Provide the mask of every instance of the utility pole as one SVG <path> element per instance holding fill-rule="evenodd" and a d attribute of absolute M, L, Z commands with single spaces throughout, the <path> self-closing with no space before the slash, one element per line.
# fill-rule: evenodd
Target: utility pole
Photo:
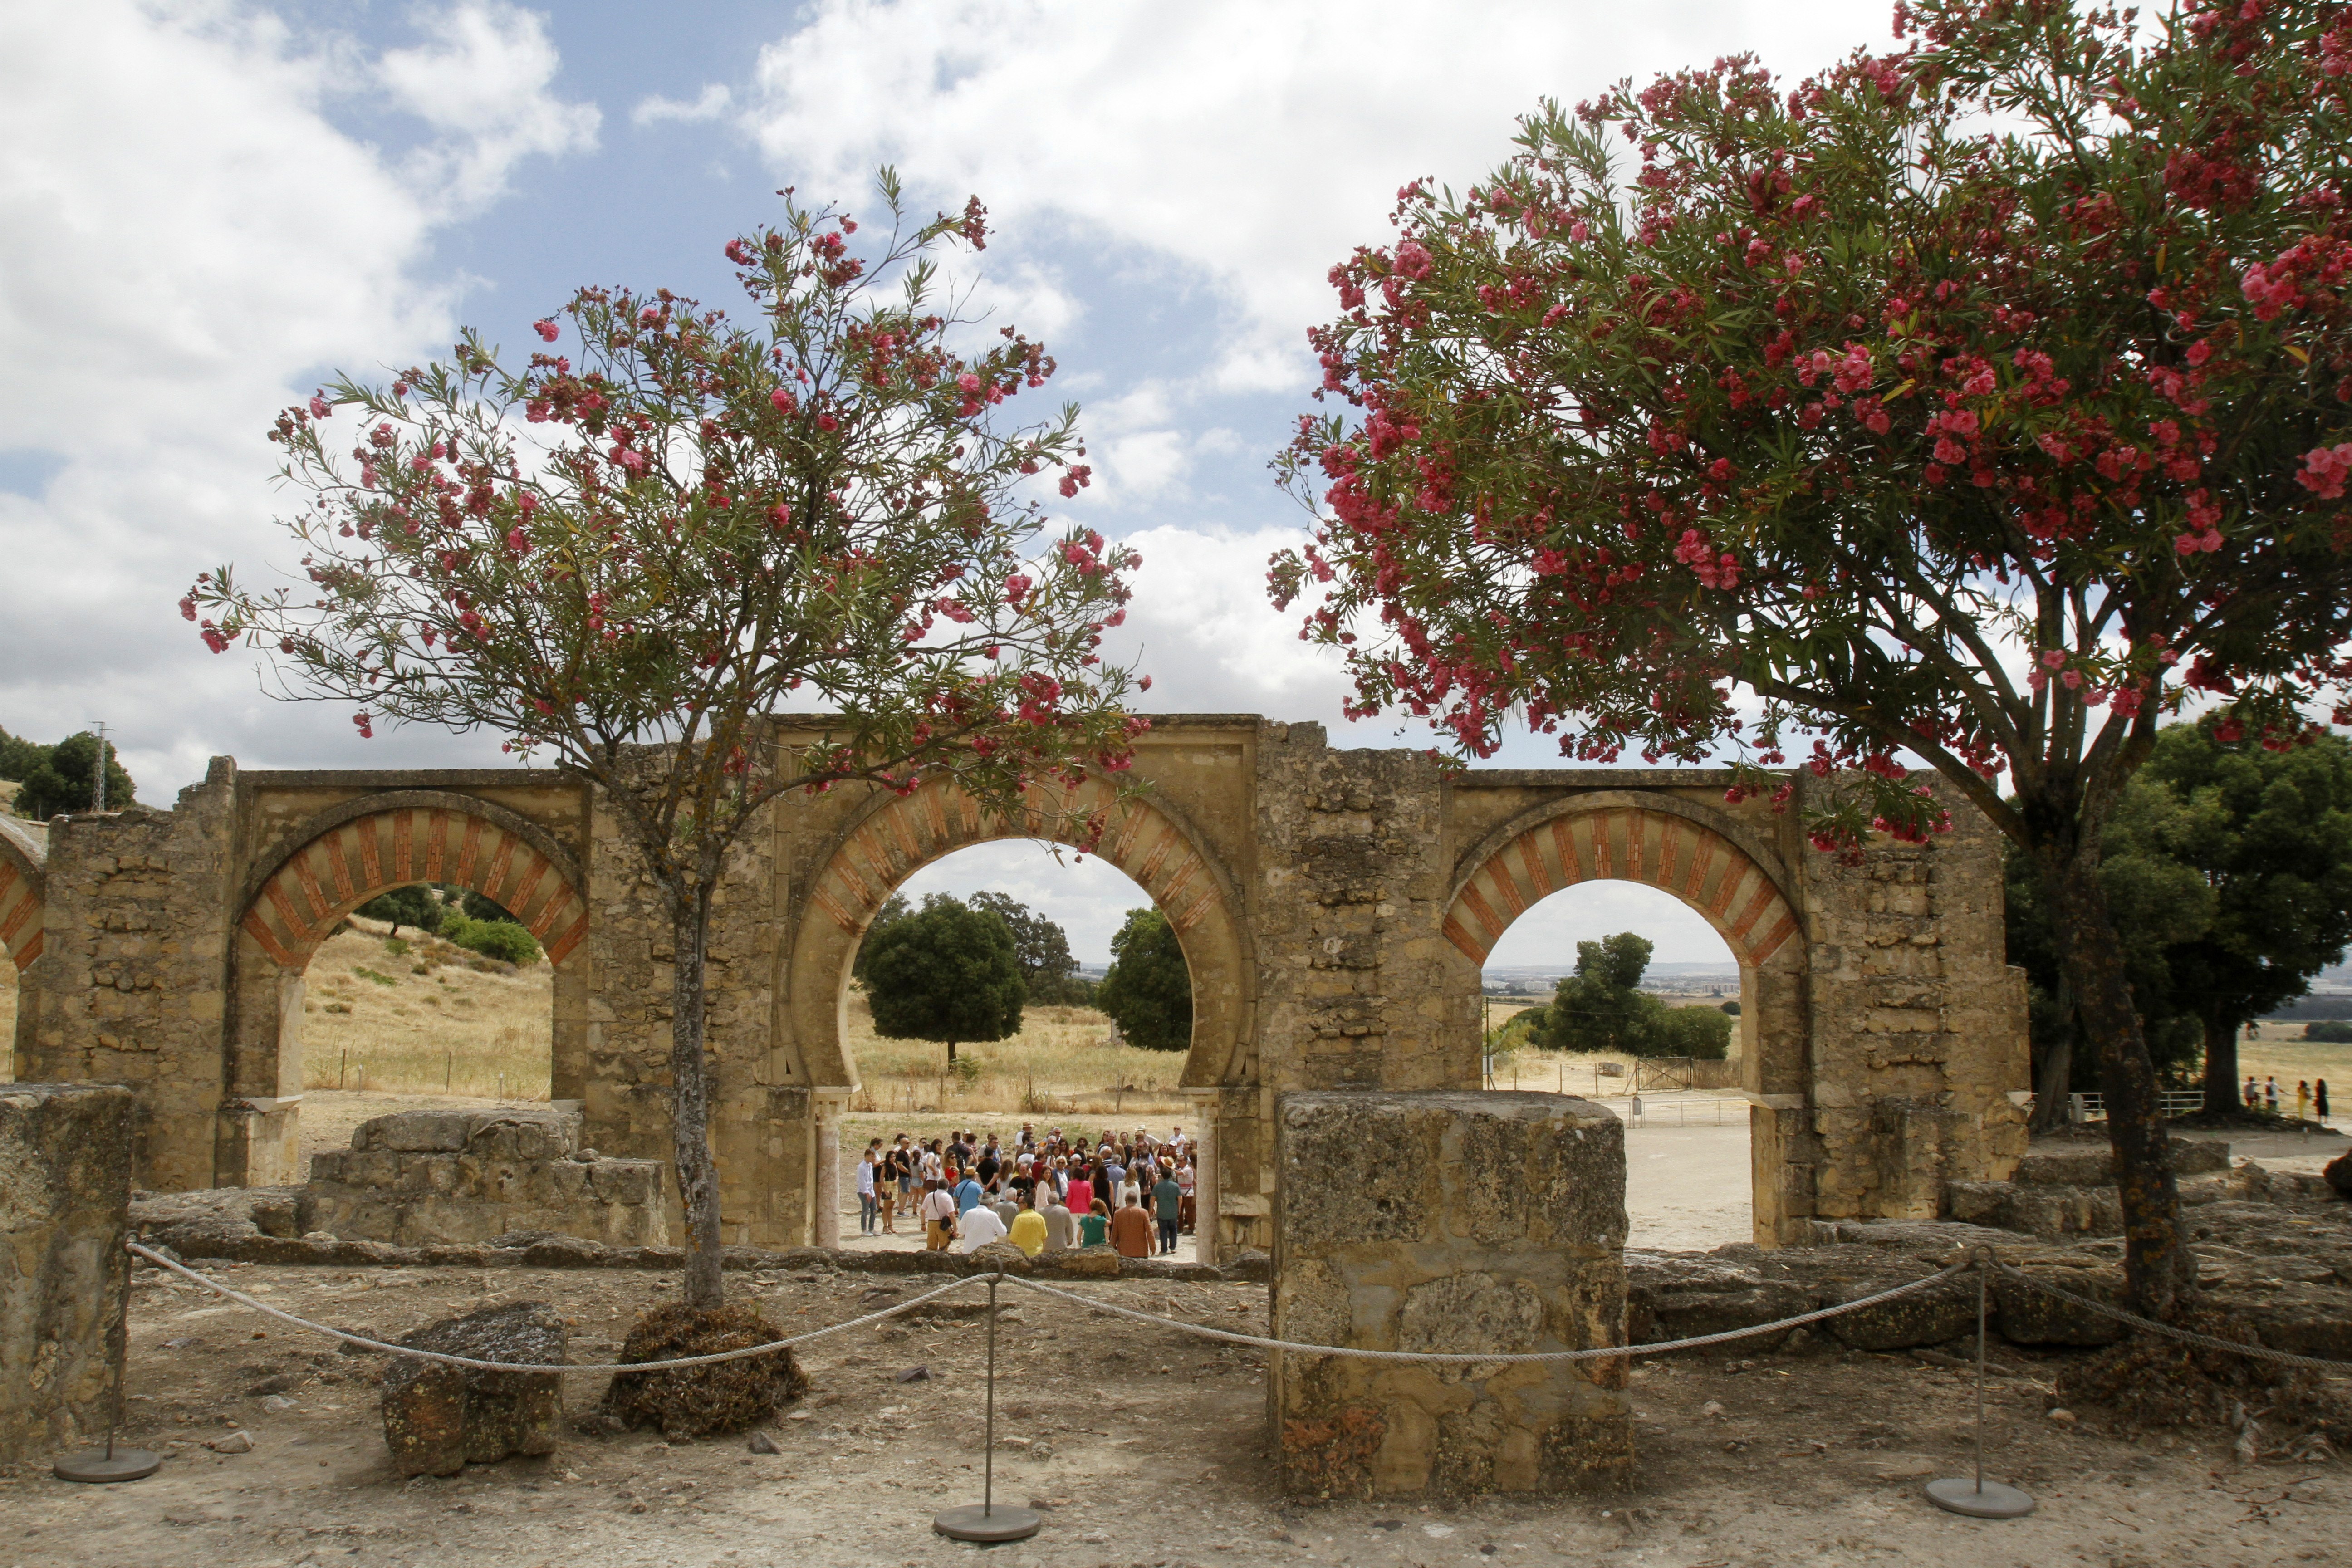
<path fill-rule="evenodd" d="M 106 786 L 108 756 L 107 726 L 104 721 L 96 721 L 96 732 L 98 740 L 98 754 L 95 773 L 92 811 L 99 813 L 106 811 Z"/>

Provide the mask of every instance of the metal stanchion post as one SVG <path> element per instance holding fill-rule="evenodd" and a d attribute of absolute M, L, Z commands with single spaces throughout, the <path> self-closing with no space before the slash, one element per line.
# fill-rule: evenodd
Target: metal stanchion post
<path fill-rule="evenodd" d="M 979 1506 L 966 1505 L 943 1510 L 933 1519 L 935 1531 L 952 1540 L 985 1544 L 1031 1538 L 1042 1528 L 1042 1516 L 1029 1508 L 1009 1506 L 1000 1509 L 993 1506 L 992 1481 L 995 1355 L 998 1291 L 1003 1275 L 1001 1265 L 989 1282 L 983 1472 L 983 1502 Z"/>
<path fill-rule="evenodd" d="M 1954 1477 L 1927 1481 L 1925 1490 L 1930 1501 L 1946 1510 L 1970 1517 L 1989 1519 L 2015 1519 L 2030 1513 L 2035 1506 L 2034 1499 L 2020 1489 L 1984 1479 L 1983 1446 L 1989 1279 L 1991 1261 L 1990 1249 L 1979 1247 L 1978 1264 L 1976 1402 L 1974 1426 L 1975 1474 L 1973 1482 Z"/>
<path fill-rule="evenodd" d="M 104 1451 L 70 1456 L 55 1461 L 52 1473 L 61 1480 L 87 1483 L 110 1483 L 149 1478 L 160 1468 L 161 1457 L 152 1451 L 133 1448 L 117 1449 L 115 1439 L 124 1404 L 123 1382 L 128 1376 L 127 1355 L 122 1375 L 116 1380 Z M 126 1281 L 121 1334 L 127 1350 L 127 1322 L 129 1293 Z"/>

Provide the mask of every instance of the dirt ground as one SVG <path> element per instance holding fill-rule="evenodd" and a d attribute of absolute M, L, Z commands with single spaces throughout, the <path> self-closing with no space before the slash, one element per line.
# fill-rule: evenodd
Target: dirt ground
<path fill-rule="evenodd" d="M 2034 1378 L 2000 1377 L 1990 1395 L 1989 1469 L 2041 1500 L 2032 1519 L 1991 1524 L 1942 1515 L 1920 1497 L 1922 1478 L 1967 1472 L 1970 1397 L 1965 1377 L 1908 1358 L 1851 1353 L 1643 1361 L 1632 1374 L 1641 1472 L 1630 1491 L 1549 1501 L 1289 1505 L 1268 1488 L 1259 1356 L 1011 1292 L 1000 1349 L 998 1496 L 1045 1511 L 1042 1535 L 996 1551 L 1001 1567 L 1299 1562 L 1360 1565 L 1605 1562 L 1680 1568 L 1862 1564 L 2235 1568 L 2344 1561 L 2352 1486 L 2342 1465 L 2239 1464 L 2219 1442 L 2137 1442 L 2050 1420 Z M 668 1445 L 651 1434 L 567 1438 L 553 1456 L 478 1467 L 453 1479 L 404 1479 L 388 1468 L 373 1402 L 375 1358 L 352 1356 L 148 1273 L 132 1306 L 127 1440 L 168 1453 L 155 1478 L 118 1487 L 73 1487 L 26 1463 L 0 1477 L 0 1566 L 277 1568 L 345 1563 L 436 1565 L 929 1568 L 974 1556 L 930 1532 L 931 1514 L 981 1495 L 982 1331 L 970 1321 L 885 1324 L 812 1347 L 813 1394 L 773 1426 L 779 1455 L 752 1455 L 741 1436 Z M 223 1277 L 305 1316 L 393 1333 L 499 1300 L 544 1299 L 569 1316 L 576 1360 L 611 1352 L 631 1315 L 675 1289 L 674 1278 L 601 1271 L 307 1269 L 234 1265 Z M 827 1271 L 731 1280 L 793 1328 L 855 1317 L 900 1280 Z M 1198 1321 L 1264 1327 L 1263 1287 L 1127 1281 L 1077 1289 Z M 602 1395 L 602 1377 L 569 1379 L 568 1405 L 583 1413 Z M 200 1446 L 234 1429 L 252 1435 L 253 1452 L 224 1457 Z"/>

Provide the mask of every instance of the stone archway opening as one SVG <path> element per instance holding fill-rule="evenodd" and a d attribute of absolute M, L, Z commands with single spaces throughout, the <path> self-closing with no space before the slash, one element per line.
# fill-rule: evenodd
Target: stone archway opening
<path fill-rule="evenodd" d="M 1595 1100 L 1625 1121 L 1628 1246 L 1653 1251 L 1698 1250 L 1753 1239 L 1749 1110 L 1741 1090 L 1747 973 L 1721 935 L 1680 897 L 1648 883 L 1594 879 L 1548 895 L 1528 908 L 1496 944 L 1484 965 L 1484 1010 L 1490 1020 L 1488 1087 L 1567 1092 Z M 1580 943 L 1602 943 L 1624 932 L 1653 944 L 1633 1001 L 1594 1004 L 1594 987 L 1575 986 L 1562 998 L 1556 983 L 1576 973 Z"/>
<path fill-rule="evenodd" d="M 47 826 L 0 817 L 0 1080 L 15 1080 L 18 1053 L 31 1049 L 36 1020 L 36 994 L 25 977 L 46 946 L 44 880 Z"/>
<path fill-rule="evenodd" d="M 1521 815 L 1494 830 L 1460 859 L 1444 931 L 1454 946 L 1484 971 L 1499 943 L 1529 910 L 1554 895 L 1597 883 L 1632 883 L 1679 904 L 1705 923 L 1726 949 L 1738 973 L 1738 1089 L 1747 1106 L 1750 1235 L 1762 1246 L 1788 1240 L 1811 1212 L 1814 1167 L 1803 1092 L 1807 1037 L 1806 944 L 1790 891 L 1792 878 L 1769 846 L 1720 815 L 1687 801 L 1606 790 L 1562 800 Z"/>
<path fill-rule="evenodd" d="M 463 797 L 415 796 L 355 801 L 300 835 L 254 889 L 238 924 L 228 1070 L 235 1097 L 226 1101 L 216 1163 L 220 1185 L 299 1179 L 304 1167 L 301 1105 L 314 1094 L 311 1142 L 339 1142 L 346 1124 L 395 1105 L 389 1097 L 471 1096 L 515 1100 L 580 1098 L 585 984 L 570 960 L 587 932 L 586 904 L 568 857 L 541 833 L 510 814 Z M 488 942 L 491 952 L 461 946 L 410 924 L 401 931 L 356 911 L 406 889 L 426 889 L 448 913 L 487 927 L 509 920 L 531 939 L 530 944 Z"/>
<path fill-rule="evenodd" d="M 893 892 L 960 851 L 1026 840 L 1034 855 L 1057 843 L 1066 856 L 1080 850 L 1134 887 L 1132 908 L 1149 904 L 1163 913 L 1183 954 L 1192 1001 L 1192 1036 L 1174 1084 L 1189 1111 L 1162 1110 L 1169 1122 L 1202 1138 L 1211 1131 L 1210 1101 L 1242 1067 L 1255 1001 L 1253 959 L 1232 879 L 1172 805 L 1146 795 L 1120 799 L 1111 786 L 1097 780 L 1065 795 L 1039 791 L 1021 821 L 993 820 L 950 783 L 878 800 L 835 840 L 804 886 L 809 912 L 786 963 L 785 1048 L 771 1058 L 769 1084 L 806 1088 L 815 1117 L 812 1234 L 829 1238 L 844 1234 L 837 1215 L 856 1210 L 838 1183 L 868 1132 L 845 1142 L 843 1117 L 872 1100 L 851 1040 L 852 972 L 858 946 Z M 1215 1236 L 1216 1192 L 1212 1175 L 1197 1195 L 1198 1224 Z M 1103 1131 L 1098 1108 L 1078 1103 L 1064 1118 Z M 1136 1117 L 1114 1085 L 1110 1120 L 1133 1124 Z M 1202 1170 L 1214 1171 L 1213 1142 L 1200 1152 Z"/>
<path fill-rule="evenodd" d="M 952 1065 L 938 1043 L 886 1038 L 876 1028 L 854 961 L 846 1013 L 847 1047 L 863 1087 L 855 1106 L 878 1111 L 960 1104 L 987 1113 L 1075 1118 L 1090 1122 L 1136 1110 L 1180 1113 L 1192 1007 L 1190 967 L 1181 957 L 1182 934 L 1172 931 L 1184 984 L 1182 1045 L 1146 1047 L 1125 1037 L 1094 997 L 1113 959 L 1113 942 L 1130 918 L 1149 910 L 1169 919 L 1147 889 L 1108 860 L 1050 842 L 1008 837 L 968 846 L 922 865 L 892 891 L 910 912 L 942 896 L 1009 915 L 1029 969 L 1022 1032 L 1009 1040 L 963 1043 Z M 1057 943 L 1076 968 L 1056 975 L 1051 955 Z"/>

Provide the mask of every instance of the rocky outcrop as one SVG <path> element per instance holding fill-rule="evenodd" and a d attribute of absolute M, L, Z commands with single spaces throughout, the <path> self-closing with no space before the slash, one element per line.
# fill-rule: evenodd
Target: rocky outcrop
<path fill-rule="evenodd" d="M 514 1454 L 540 1455 L 553 1451 L 562 1417 L 562 1375 L 487 1371 L 395 1355 L 384 1376 L 382 1412 L 387 1447 L 394 1468 L 408 1475 L 452 1475 L 469 1463 L 490 1463 Z M 546 1303 L 522 1301 L 429 1324 L 399 1341 L 403 1346 L 499 1362 L 562 1364 L 567 1358 L 567 1332 L 562 1318 Z"/>

